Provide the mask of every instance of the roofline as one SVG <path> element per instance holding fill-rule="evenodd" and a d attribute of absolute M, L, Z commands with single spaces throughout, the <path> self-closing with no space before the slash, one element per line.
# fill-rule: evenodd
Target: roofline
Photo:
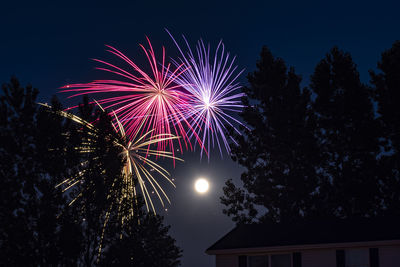
<path fill-rule="evenodd" d="M 300 245 L 276 246 L 245 248 L 226 249 L 208 250 L 204 251 L 209 255 L 230 254 L 250 254 L 270 252 L 297 251 L 301 250 L 322 249 L 333 248 L 337 249 L 342 248 L 363 247 L 367 247 L 386 246 L 400 245 L 400 238 L 395 240 L 368 241 L 360 242 L 353 242 L 331 243 L 314 244 Z"/>

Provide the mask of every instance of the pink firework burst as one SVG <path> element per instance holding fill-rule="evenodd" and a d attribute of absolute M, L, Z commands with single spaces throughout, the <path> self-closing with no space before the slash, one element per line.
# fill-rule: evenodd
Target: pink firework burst
<path fill-rule="evenodd" d="M 234 65 L 235 57 L 230 57 L 230 54 L 226 52 L 222 40 L 218 45 L 213 56 L 210 52 L 210 46 L 206 46 L 202 40 L 198 41 L 195 52 L 193 52 L 185 37 L 183 38 L 187 48 L 187 52 L 183 52 L 179 45 L 172 35 L 167 31 L 174 42 L 181 54 L 179 61 L 173 61 L 175 66 L 180 66 L 184 63 L 188 68 L 183 74 L 176 78 L 176 82 L 188 91 L 191 95 L 189 102 L 192 108 L 187 111 L 185 115 L 191 126 L 201 139 L 200 146 L 210 151 L 210 147 L 218 146 L 222 158 L 223 155 L 223 146 L 228 153 L 230 153 L 230 149 L 226 134 L 226 125 L 228 125 L 238 132 L 237 126 L 242 124 L 233 115 L 242 109 L 241 97 L 245 94 L 238 92 L 240 88 L 237 79 L 243 70 L 237 72 L 237 66 Z M 204 151 L 202 149 L 200 157 Z"/>
<path fill-rule="evenodd" d="M 117 80 L 96 80 L 89 83 L 75 84 L 64 86 L 62 92 L 73 92 L 74 94 L 68 97 L 74 97 L 85 94 L 96 94 L 97 101 L 106 109 L 112 109 L 116 114 L 126 129 L 126 133 L 128 138 L 140 128 L 145 132 L 149 130 L 153 130 L 152 135 L 173 134 L 181 136 L 187 150 L 191 145 L 187 131 L 191 128 L 191 124 L 187 120 L 185 115 L 192 107 L 189 102 L 189 96 L 176 81 L 187 69 L 183 63 L 175 66 L 165 62 L 165 47 L 162 48 L 162 62 L 157 62 L 154 50 L 149 39 L 146 37 L 149 48 L 145 48 L 141 43 L 140 46 L 145 54 L 151 70 L 151 75 L 145 72 L 129 58 L 120 51 L 113 47 L 109 46 L 107 51 L 113 54 L 129 65 L 129 69 L 123 68 L 101 60 L 94 59 L 105 66 L 96 68 L 116 75 L 121 79 Z M 174 146 L 172 140 L 158 143 L 158 150 L 171 150 L 174 154 Z M 179 146 L 182 152 L 182 143 L 179 139 Z M 107 94 L 111 97 L 102 97 Z"/>

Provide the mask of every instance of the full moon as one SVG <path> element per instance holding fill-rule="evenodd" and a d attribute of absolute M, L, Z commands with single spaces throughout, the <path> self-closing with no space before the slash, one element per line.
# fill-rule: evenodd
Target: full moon
<path fill-rule="evenodd" d="M 196 191 L 201 194 L 203 194 L 207 192 L 209 188 L 209 184 L 207 180 L 203 178 L 198 178 L 200 179 L 197 179 L 194 186 Z"/>

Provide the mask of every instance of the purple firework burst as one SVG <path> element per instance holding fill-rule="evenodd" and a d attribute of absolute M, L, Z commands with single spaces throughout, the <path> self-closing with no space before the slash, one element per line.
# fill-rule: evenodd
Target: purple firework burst
<path fill-rule="evenodd" d="M 239 112 L 243 106 L 240 99 L 244 94 L 239 91 L 239 85 L 237 80 L 243 70 L 237 72 L 237 65 L 234 65 L 236 57 L 231 57 L 229 53 L 225 51 L 224 44 L 220 41 L 213 55 L 210 52 L 210 44 L 206 46 L 202 40 L 199 40 L 194 53 L 185 37 L 183 37 L 187 50 L 185 53 L 171 34 L 167 30 L 178 49 L 181 55 L 178 61 L 173 61 L 176 66 L 184 64 L 189 68 L 176 79 L 176 82 L 188 91 L 192 96 L 190 101 L 193 108 L 187 111 L 185 115 L 197 135 L 202 140 L 200 157 L 202 157 L 204 151 L 210 151 L 210 147 L 218 146 L 222 158 L 223 156 L 223 147 L 230 154 L 230 148 L 226 133 L 226 125 L 231 126 L 236 132 L 240 133 L 236 126 L 242 123 L 235 118 L 234 119 L 233 114 Z"/>

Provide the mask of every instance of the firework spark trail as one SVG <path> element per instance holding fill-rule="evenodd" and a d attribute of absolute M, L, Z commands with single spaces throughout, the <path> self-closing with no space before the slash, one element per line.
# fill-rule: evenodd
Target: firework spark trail
<path fill-rule="evenodd" d="M 162 49 L 162 61 L 158 65 L 151 42 L 146 36 L 149 47 L 147 50 L 143 45 L 139 45 L 145 54 L 151 69 L 151 76 L 145 72 L 130 59 L 120 51 L 110 46 L 107 51 L 115 55 L 129 65 L 134 70 L 132 72 L 107 62 L 95 59 L 98 62 L 106 66 L 97 68 L 114 74 L 125 80 L 96 80 L 92 82 L 79 84 L 70 84 L 63 87 L 61 92 L 74 92 L 69 98 L 87 94 L 98 94 L 111 93 L 119 95 L 98 100 L 99 104 L 103 105 L 105 109 L 114 109 L 116 116 L 125 128 L 129 140 L 141 128 L 143 133 L 153 129 L 151 136 L 162 134 L 173 134 L 181 136 L 186 149 L 193 149 L 187 131 L 191 131 L 192 126 L 187 120 L 186 114 L 191 112 L 192 107 L 189 103 L 190 99 L 190 95 L 186 93 L 176 81 L 181 75 L 187 71 L 183 63 L 174 67 L 176 67 L 173 71 L 170 63 L 166 64 L 165 59 L 166 56 L 164 46 Z M 172 139 L 157 142 L 157 150 L 169 150 L 174 154 L 174 145 Z M 183 144 L 178 140 L 180 150 L 183 151 Z M 196 133 L 194 133 L 198 142 L 202 144 Z"/>
<path fill-rule="evenodd" d="M 152 156 L 169 158 L 182 161 L 180 158 L 173 156 L 171 152 L 148 148 L 162 141 L 174 140 L 180 138 L 170 134 L 162 134 L 152 135 L 153 129 L 140 136 L 141 127 L 133 134 L 131 140 L 128 140 L 123 126 L 114 113 L 117 125 L 112 125 L 118 135 L 118 138 L 111 136 L 111 142 L 122 149 L 122 155 L 126 161 L 122 170 L 123 180 L 123 189 L 119 194 L 118 202 L 122 202 L 122 198 L 128 198 L 128 202 L 132 205 L 130 210 L 134 209 L 134 203 L 137 196 L 136 185 L 140 190 L 148 211 L 152 210 L 155 214 L 155 208 L 146 183 L 148 183 L 158 198 L 163 207 L 165 204 L 163 198 L 169 203 L 171 202 L 166 193 L 157 180 L 150 172 L 154 172 L 160 175 L 175 187 L 175 185 L 171 178 L 169 173 L 163 167 L 159 165 L 150 158 Z M 73 114 L 63 111 L 52 111 L 61 116 L 71 120 L 87 129 L 90 136 L 95 137 L 100 133 L 96 126 Z M 86 170 L 82 170 L 77 175 L 67 178 L 56 186 L 62 186 L 64 192 L 70 189 L 84 179 Z M 82 145 L 75 148 L 79 153 L 91 153 L 95 149 L 88 138 Z M 79 195 L 71 201 L 70 205 L 78 199 L 81 194 L 77 194 Z M 110 196 L 113 190 L 122 190 L 114 187 L 110 188 Z M 47 108 L 51 110 L 51 107 L 45 104 L 39 104 Z M 125 220 L 125 216 L 121 215 L 121 219 Z M 133 180 L 137 178 L 137 185 Z"/>
<path fill-rule="evenodd" d="M 166 30 L 172 39 L 181 54 L 179 61 L 173 60 L 174 66 L 180 66 L 184 64 L 188 67 L 186 71 L 179 76 L 175 78 L 176 82 L 188 91 L 191 95 L 189 102 L 193 109 L 185 111 L 185 117 L 190 123 L 192 128 L 201 139 L 201 146 L 209 151 L 211 146 L 218 146 L 222 158 L 223 157 L 222 146 L 224 146 L 227 152 L 230 152 L 229 144 L 225 133 L 226 129 L 225 124 L 233 128 L 236 132 L 240 133 L 235 125 L 241 125 L 243 124 L 228 113 L 236 113 L 240 111 L 243 106 L 240 99 L 245 94 L 237 92 L 240 88 L 238 83 L 235 82 L 243 71 L 236 71 L 238 66 L 234 66 L 235 56 L 231 59 L 229 53 L 226 53 L 222 40 L 218 45 L 214 54 L 214 58 L 211 58 L 210 45 L 206 46 L 202 40 L 198 41 L 195 52 L 193 52 L 188 42 L 184 36 L 183 37 L 187 50 L 186 54 L 170 32 Z M 199 153 L 201 158 L 204 150 L 204 149 Z"/>
<path fill-rule="evenodd" d="M 158 174 L 175 187 L 173 180 L 167 170 L 150 159 L 151 156 L 169 158 L 184 161 L 174 156 L 172 152 L 168 152 L 163 150 L 150 149 L 150 146 L 158 144 L 157 143 L 180 138 L 170 134 L 162 134 L 152 135 L 153 129 L 141 135 L 140 133 L 144 123 L 138 127 L 136 132 L 128 139 L 123 125 L 114 112 L 116 125 L 112 125 L 119 138 L 110 136 L 112 144 L 121 148 L 121 153 L 126 162 L 121 171 L 122 177 L 122 182 L 117 180 L 121 177 L 115 177 L 111 186 L 108 188 L 107 199 L 111 201 L 109 205 L 104 212 L 104 222 L 99 243 L 97 260 L 100 259 L 105 231 L 111 215 L 111 210 L 117 206 L 118 213 L 118 217 L 122 225 L 134 218 L 134 212 L 138 194 L 136 186 L 140 189 L 141 195 L 144 200 L 148 213 L 150 210 L 155 214 L 156 212 L 149 189 L 152 188 L 152 194 L 156 194 L 162 206 L 165 205 L 163 198 L 169 203 L 171 203 L 165 191 L 157 180 L 150 172 L 154 172 Z M 71 120 L 80 125 L 88 130 L 89 138 L 83 141 L 81 145 L 74 148 L 81 153 L 90 153 L 94 152 L 95 148 L 91 142 L 92 138 L 99 136 L 99 131 L 96 126 L 80 117 L 64 111 L 53 111 L 49 105 L 40 103 L 39 104 L 49 109 L 49 111 Z M 84 169 L 73 176 L 66 179 L 55 187 L 63 187 L 63 192 L 68 191 L 85 179 L 85 175 L 88 170 Z M 68 204 L 71 205 L 83 196 L 83 191 L 82 191 Z M 128 204 L 128 212 L 123 207 L 124 202 Z M 80 164 L 85 167 L 85 161 Z M 150 186 L 150 188 L 146 185 L 146 181 Z M 99 103 L 99 107 L 104 110 Z M 137 184 L 134 182 L 137 178 Z"/>

